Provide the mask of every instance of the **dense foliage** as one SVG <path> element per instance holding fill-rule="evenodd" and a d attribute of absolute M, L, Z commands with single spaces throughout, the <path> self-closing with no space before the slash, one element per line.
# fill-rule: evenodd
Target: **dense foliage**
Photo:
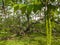
<path fill-rule="evenodd" d="M 45 45 L 52 45 L 56 45 L 54 44 L 55 40 L 54 41 L 55 38 L 60 36 L 60 0 L 0 0 L 0 40 L 3 41 L 1 40 L 6 40 L 17 39 L 15 40 L 20 39 L 20 41 L 22 37 L 24 40 L 25 36 L 27 39 L 27 37 L 30 39 L 27 40 L 28 42 L 29 43 L 29 41 L 33 40 L 31 41 L 33 41 L 32 43 L 37 43 L 35 42 L 34 41 L 34 39 L 36 41 L 37 39 L 39 43 L 36 44 L 37 45 L 44 45 L 43 43 L 45 43 Z M 23 44 L 21 40 L 21 44 L 22 45 L 36 45 L 34 44 L 27 44 Z M 35 39 L 35 37 L 37 37 L 36 40 Z M 33 38 L 30 38 L 31 36 Z M 4 45 L 6 44 L 1 44 Z M 55 44 L 58 45 L 60 44 Z M 19 45 L 20 43 L 18 44 Z"/>

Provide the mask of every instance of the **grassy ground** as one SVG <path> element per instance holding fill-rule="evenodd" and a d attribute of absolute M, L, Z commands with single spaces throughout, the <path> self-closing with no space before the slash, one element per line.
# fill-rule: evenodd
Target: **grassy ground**
<path fill-rule="evenodd" d="M 38 34 L 32 34 L 34 35 L 30 35 L 28 38 L 28 36 L 24 36 L 24 37 L 20 39 L 21 38 L 17 39 L 19 38 L 8 40 L 0 41 L 0 45 L 46 45 L 46 37 Z M 58 37 L 57 39 L 55 38 L 53 39 L 52 40 L 52 45 L 60 45 L 60 39 Z"/>

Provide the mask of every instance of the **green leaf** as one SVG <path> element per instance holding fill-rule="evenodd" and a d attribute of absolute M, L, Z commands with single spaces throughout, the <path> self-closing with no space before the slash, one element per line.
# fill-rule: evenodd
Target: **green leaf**
<path fill-rule="evenodd" d="M 46 7 L 48 7 L 48 10 L 54 10 L 55 11 L 58 7 L 50 4 Z"/>
<path fill-rule="evenodd" d="M 33 9 L 33 5 L 27 5 L 27 13 L 29 13 L 30 14 Z"/>
<path fill-rule="evenodd" d="M 26 4 L 19 4 L 19 7 L 20 9 L 27 6 Z"/>
<path fill-rule="evenodd" d="M 19 5 L 17 4 L 16 4 L 12 7 L 14 7 L 14 12 L 15 12 L 19 9 Z"/>
<path fill-rule="evenodd" d="M 42 9 L 43 7 L 43 5 L 41 4 L 39 5 L 34 5 L 33 11 L 35 12 Z"/>
<path fill-rule="evenodd" d="M 33 4 L 37 4 L 35 5 L 41 4 L 41 0 L 33 0 L 32 3 Z"/>
<path fill-rule="evenodd" d="M 22 12 L 22 14 L 25 13 L 27 5 L 25 4 L 19 4 L 19 8 Z"/>
<path fill-rule="evenodd" d="M 10 5 L 12 1 L 13 0 L 5 0 L 4 3 L 5 1 L 5 5 Z"/>

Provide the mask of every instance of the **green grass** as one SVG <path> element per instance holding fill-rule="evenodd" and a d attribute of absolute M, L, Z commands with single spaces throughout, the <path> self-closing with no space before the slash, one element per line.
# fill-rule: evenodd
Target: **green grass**
<path fill-rule="evenodd" d="M 30 37 L 26 36 L 20 39 L 7 40 L 1 41 L 0 40 L 0 45 L 46 45 L 46 37 L 38 34 L 39 35 L 35 34 L 37 35 L 31 34 L 33 35 L 28 36 Z M 52 39 L 52 45 L 60 45 L 60 39 L 59 38 L 57 39 Z"/>
<path fill-rule="evenodd" d="M 24 39 L 18 40 L 14 39 L 16 40 L 10 40 L 2 41 L 1 40 L 0 45 L 41 45 L 39 44 L 43 45 L 43 43 L 47 42 L 43 40 L 45 39 L 41 37 L 36 37 L 33 39 L 34 38 L 25 37 Z"/>

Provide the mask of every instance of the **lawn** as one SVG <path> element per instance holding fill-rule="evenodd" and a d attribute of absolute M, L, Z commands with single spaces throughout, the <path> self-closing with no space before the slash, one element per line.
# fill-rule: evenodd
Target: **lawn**
<path fill-rule="evenodd" d="M 14 39 L 12 39 L 0 41 L 0 45 L 46 45 L 46 36 L 40 35 L 39 37 L 39 34 L 31 34 L 33 35 L 26 36 L 21 38 L 17 37 Z M 60 45 L 60 38 L 59 40 L 60 37 L 56 37 L 58 38 L 52 38 L 52 45 Z"/>

